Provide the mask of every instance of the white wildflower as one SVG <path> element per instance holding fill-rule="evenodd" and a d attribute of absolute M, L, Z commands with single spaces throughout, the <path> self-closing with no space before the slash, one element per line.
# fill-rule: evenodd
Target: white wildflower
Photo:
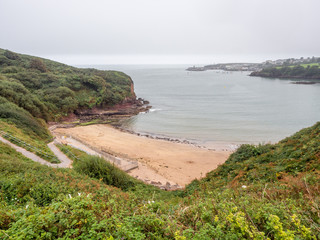
<path fill-rule="evenodd" d="M 242 188 L 245 189 L 248 187 L 246 185 L 242 185 Z"/>
<path fill-rule="evenodd" d="M 28 209 L 29 205 L 26 205 L 26 209 Z"/>

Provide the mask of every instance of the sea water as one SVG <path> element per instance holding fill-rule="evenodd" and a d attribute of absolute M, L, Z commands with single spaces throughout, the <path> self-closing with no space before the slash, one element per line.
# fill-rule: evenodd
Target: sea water
<path fill-rule="evenodd" d="M 103 66 L 90 66 L 105 70 L 118 70 L 124 72 L 133 78 L 136 95 L 149 101 L 153 108 L 147 113 L 142 113 L 133 117 L 124 123 L 125 127 L 138 133 L 155 135 L 173 138 L 184 139 L 209 147 L 219 144 L 228 145 L 247 143 L 274 143 L 293 134 L 303 128 L 311 126 L 320 120 L 320 83 L 311 85 L 293 84 L 294 80 L 285 80 L 256 77 L 250 77 L 248 72 L 205 71 L 201 72 L 192 72 L 184 70 L 189 66 L 179 65 L 113 65 Z"/>

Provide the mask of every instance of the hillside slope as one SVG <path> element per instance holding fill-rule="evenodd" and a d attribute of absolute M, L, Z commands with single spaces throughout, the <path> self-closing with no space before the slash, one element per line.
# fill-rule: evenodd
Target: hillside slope
<path fill-rule="evenodd" d="M 15 53 L 8 50 L 0 49 L 0 97 L 4 97 L 10 102 L 28 111 L 34 117 L 41 118 L 47 121 L 52 120 L 58 120 L 62 117 L 79 109 L 106 108 L 120 103 L 134 101 L 135 97 L 133 89 L 133 83 L 130 77 L 121 72 L 113 71 L 104 71 L 93 69 L 82 69 L 73 67 L 46 59 Z"/>
<path fill-rule="evenodd" d="M 32 162 L 0 142 L 0 239 L 51 239 L 64 238 L 87 239 L 292 239 L 316 239 L 320 237 L 320 180 L 319 161 L 320 151 L 319 140 L 320 122 L 312 127 L 305 129 L 275 145 L 256 146 L 244 145 L 230 157 L 226 163 L 210 173 L 202 181 L 195 181 L 183 191 L 165 192 L 138 181 L 100 160 L 77 150 L 69 148 L 64 150 L 75 160 L 74 169 L 52 169 Z M 7 124 L 7 129 L 19 133 L 21 138 L 28 138 L 22 132 Z M 110 185 L 117 186 L 119 190 Z"/>
<path fill-rule="evenodd" d="M 263 183 L 274 182 L 303 174 L 311 173 L 320 174 L 320 121 L 313 126 L 302 130 L 290 137 L 284 139 L 276 144 L 271 144 L 255 146 L 251 145 L 243 145 L 234 153 L 230 156 L 228 160 L 214 171 L 211 172 L 201 181 L 206 182 L 211 182 L 215 187 L 233 184 L 244 184 Z"/>

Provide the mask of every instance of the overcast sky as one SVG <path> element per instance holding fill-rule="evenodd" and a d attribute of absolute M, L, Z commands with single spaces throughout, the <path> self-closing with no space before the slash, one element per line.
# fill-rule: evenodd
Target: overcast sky
<path fill-rule="evenodd" d="M 211 63 L 231 61 L 263 61 L 267 59 L 308 56 L 320 56 L 320 0 L 112 0 L 0 0 L 0 27 L 1 31 L 0 48 L 9 49 L 13 51 L 46 57 L 72 64 L 149 63 Z"/>

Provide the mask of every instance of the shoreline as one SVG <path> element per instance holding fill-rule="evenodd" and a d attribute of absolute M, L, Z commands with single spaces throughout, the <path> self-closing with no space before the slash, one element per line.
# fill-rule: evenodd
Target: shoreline
<path fill-rule="evenodd" d="M 186 139 L 186 138 L 173 137 L 161 134 L 152 133 L 146 132 L 137 132 L 129 129 L 123 126 L 123 121 L 131 119 L 127 117 L 123 119 L 114 119 L 110 118 L 106 121 L 96 122 L 85 125 L 86 121 L 82 122 L 75 122 L 78 118 L 73 118 L 74 122 L 67 121 L 62 123 L 54 122 L 49 123 L 48 128 L 51 131 L 57 128 L 72 128 L 80 126 L 101 125 L 107 125 L 112 127 L 122 132 L 134 135 L 140 137 L 145 137 L 151 139 L 161 140 L 176 143 L 184 144 L 193 146 L 202 149 L 206 149 L 212 151 L 220 151 L 233 152 L 237 150 L 242 144 L 257 144 L 259 143 L 242 142 L 238 143 L 220 142 L 215 142 L 209 146 L 206 146 L 199 141 L 195 140 Z M 146 109 L 145 113 L 148 113 L 149 109 Z M 130 117 L 137 116 L 134 115 Z"/>
<path fill-rule="evenodd" d="M 145 137 L 147 138 L 166 141 L 176 143 L 191 145 L 198 148 L 202 149 L 206 149 L 210 151 L 222 151 L 233 152 L 237 150 L 241 145 L 246 143 L 232 143 L 220 142 L 216 142 L 211 146 L 206 146 L 200 143 L 198 142 L 200 141 L 176 137 L 172 137 L 161 134 L 150 133 L 144 132 L 137 132 L 123 127 L 123 124 L 120 120 L 119 124 L 113 125 L 112 123 L 111 126 L 120 131 L 141 137 Z"/>
<path fill-rule="evenodd" d="M 132 176 L 152 185 L 178 185 L 182 187 L 188 184 L 193 180 L 202 178 L 209 172 L 215 169 L 221 164 L 225 162 L 231 153 L 231 151 L 225 151 L 211 150 L 191 144 L 175 141 L 169 141 L 165 139 L 157 139 L 131 133 L 126 130 L 117 128 L 113 126 L 102 124 L 96 124 L 98 125 L 78 126 L 71 128 L 61 128 L 51 129 L 54 135 L 70 136 L 80 140 L 87 145 L 101 150 L 117 157 L 138 161 L 139 167 L 128 172 Z"/>

